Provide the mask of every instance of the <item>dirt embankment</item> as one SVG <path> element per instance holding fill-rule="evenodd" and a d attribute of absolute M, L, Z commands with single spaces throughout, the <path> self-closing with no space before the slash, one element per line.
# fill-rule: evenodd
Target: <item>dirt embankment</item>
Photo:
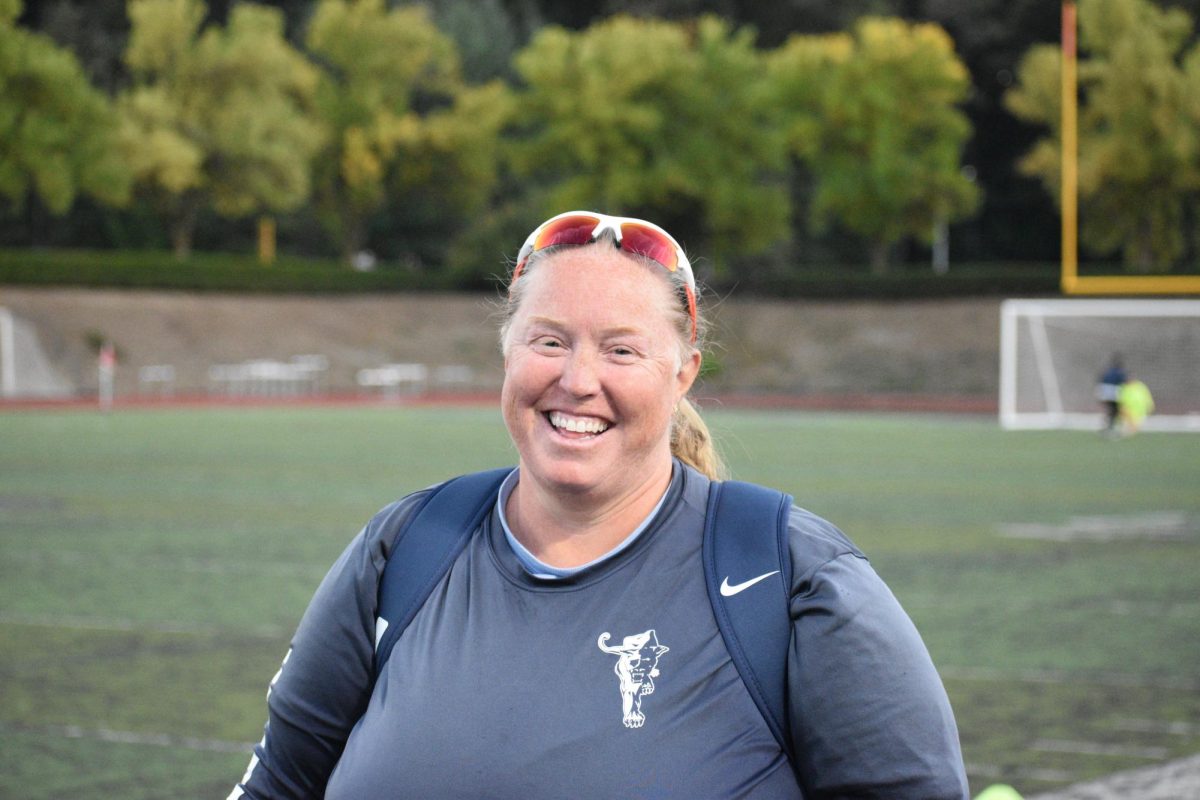
<path fill-rule="evenodd" d="M 119 358 L 115 381 L 118 395 L 138 392 L 140 369 L 152 365 L 172 365 L 176 394 L 203 394 L 214 390 L 212 367 L 259 359 L 288 362 L 297 356 L 319 355 L 328 361 L 320 382 L 324 391 L 357 392 L 357 371 L 393 362 L 471 368 L 470 389 L 494 390 L 503 375 L 496 340 L 497 298 L 477 295 L 394 295 L 339 297 L 225 295 L 132 291 L 0 288 L 0 306 L 7 307 L 19 325 L 34 332 L 49 367 L 76 393 L 94 392 L 97 382 L 95 347 L 101 339 L 115 342 Z M 802 395 L 916 395 L 994 399 L 997 385 L 999 300 L 990 298 L 908 302 L 834 302 L 721 299 L 711 303 L 710 371 L 702 392 Z"/>

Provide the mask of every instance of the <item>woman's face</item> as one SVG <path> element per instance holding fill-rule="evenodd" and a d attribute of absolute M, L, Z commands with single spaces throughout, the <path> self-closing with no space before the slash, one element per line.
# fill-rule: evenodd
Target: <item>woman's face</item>
<path fill-rule="evenodd" d="M 674 407 L 693 382 L 701 362 L 698 350 L 680 364 L 680 339 L 671 322 L 675 302 L 666 279 L 612 247 L 600 245 L 566 248 L 547 257 L 521 281 L 528 281 L 505 341 L 505 379 L 501 398 L 505 422 L 521 457 L 522 480 L 531 479 L 548 489 L 610 499 L 636 492 L 639 487 L 670 472 L 669 426 Z"/>

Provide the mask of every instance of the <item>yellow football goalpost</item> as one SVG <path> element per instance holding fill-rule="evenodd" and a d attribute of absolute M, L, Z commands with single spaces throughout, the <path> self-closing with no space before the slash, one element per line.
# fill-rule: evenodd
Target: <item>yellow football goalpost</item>
<path fill-rule="evenodd" d="M 1136 294 L 1143 295 L 1200 294 L 1200 275 L 1110 276 L 1082 276 L 1078 274 L 1078 135 L 1077 112 L 1078 107 L 1077 68 L 1076 3 L 1072 0 L 1062 2 L 1062 141 L 1062 252 L 1061 285 L 1064 294 L 1117 295 Z"/>

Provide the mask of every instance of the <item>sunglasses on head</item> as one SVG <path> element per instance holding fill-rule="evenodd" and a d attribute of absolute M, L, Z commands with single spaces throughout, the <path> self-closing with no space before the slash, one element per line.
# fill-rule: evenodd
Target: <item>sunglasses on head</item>
<path fill-rule="evenodd" d="M 691 341 L 695 342 L 697 334 L 696 291 L 694 275 L 689 261 L 681 246 L 664 230 L 655 224 L 635 218 L 614 217 L 592 212 L 573 211 L 557 215 L 544 222 L 531 233 L 520 250 L 510 285 L 515 284 L 532 254 L 545 248 L 563 245 L 584 245 L 595 241 L 605 231 L 612 232 L 617 245 L 627 252 L 647 258 L 673 273 L 679 271 L 684 279 L 689 318 L 691 322 Z"/>

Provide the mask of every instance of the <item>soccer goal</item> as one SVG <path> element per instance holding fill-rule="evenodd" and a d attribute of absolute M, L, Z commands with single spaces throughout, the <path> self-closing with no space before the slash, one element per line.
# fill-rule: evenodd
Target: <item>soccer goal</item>
<path fill-rule="evenodd" d="M 1005 429 L 1099 429 L 1102 425 L 1102 408 L 1096 393 L 1098 378 L 1115 355 L 1120 357 L 1129 376 L 1145 382 L 1153 394 L 1156 410 L 1146 421 L 1143 430 L 1200 431 L 1200 300 L 1106 299 L 1008 300 L 1001 305 L 999 421 Z"/>

